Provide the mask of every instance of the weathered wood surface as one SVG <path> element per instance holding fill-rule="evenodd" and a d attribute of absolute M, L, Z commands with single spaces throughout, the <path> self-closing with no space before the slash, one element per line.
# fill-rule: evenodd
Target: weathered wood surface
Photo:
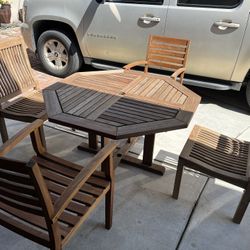
<path fill-rule="evenodd" d="M 22 162 L 6 158 L 0 157 L 0 224 L 5 227 L 38 243 L 52 249 L 61 249 L 67 242 L 103 198 L 106 197 L 106 228 L 109 229 L 112 224 L 112 209 L 114 186 L 113 161 L 112 152 L 116 147 L 116 143 L 109 143 L 99 152 L 93 158 L 86 166 L 81 166 L 64 160 L 48 153 L 42 145 L 39 131 L 39 127 L 43 124 L 41 120 L 37 120 L 29 125 L 0 147 L 0 156 L 4 156 L 7 153 L 19 142 L 30 134 L 37 156 L 33 157 L 29 163 Z M 103 163 L 104 172 L 95 170 Z"/>
<path fill-rule="evenodd" d="M 49 120 L 65 125 L 95 133 L 115 139 L 118 139 L 170 130 L 187 126 L 200 101 L 200 97 L 175 81 L 171 78 L 153 74 L 147 74 L 135 71 L 112 71 L 110 72 L 100 73 L 94 74 L 78 73 L 44 90 L 44 95 L 49 115 Z M 57 112 L 54 112 L 54 107 L 59 107 Z"/>
<path fill-rule="evenodd" d="M 90 138 L 88 151 L 98 151 L 96 135 L 113 139 L 123 139 L 142 135 L 146 135 L 145 139 L 143 161 L 131 160 L 131 158 L 122 156 L 123 160 L 137 166 L 162 175 L 164 172 L 164 167 L 152 164 L 154 142 L 153 138 L 155 133 L 173 130 L 187 127 L 200 101 L 200 97 L 188 89 L 169 77 L 130 70 L 114 70 L 112 71 L 103 71 L 95 72 L 77 73 L 47 88 L 43 91 L 48 114 L 49 120 L 58 124 L 89 132 Z M 87 145 L 81 144 L 79 148 L 84 149 Z"/>
<path fill-rule="evenodd" d="M 184 75 L 186 68 L 187 57 L 190 44 L 189 40 L 173 38 L 162 36 L 155 35 L 151 35 L 149 38 L 147 51 L 146 60 L 133 62 L 125 66 L 124 65 L 124 69 L 129 70 L 134 67 L 141 65 L 145 65 L 144 72 L 147 73 L 150 66 L 156 67 L 170 71 L 174 71 L 174 73 L 170 76 L 182 84 L 183 82 Z"/>
<path fill-rule="evenodd" d="M 215 132 L 209 129 L 196 125 L 192 131 L 180 155 L 179 160 L 173 194 L 173 198 L 178 198 L 183 168 L 186 167 L 196 170 L 216 178 L 222 179 L 222 180 L 245 189 L 245 193 L 244 193 L 234 216 L 233 222 L 240 223 L 250 200 L 250 181 L 249 177 L 250 171 L 250 143 L 229 137 Z"/>
<path fill-rule="evenodd" d="M 12 119 L 27 122 L 31 122 L 38 118 L 45 120 L 47 119 L 42 95 L 39 89 L 38 83 L 33 76 L 23 39 L 20 36 L 15 38 L 5 39 L 0 42 L 0 118 L 0 133 L 4 142 L 8 140 L 8 136 L 4 118 Z"/>

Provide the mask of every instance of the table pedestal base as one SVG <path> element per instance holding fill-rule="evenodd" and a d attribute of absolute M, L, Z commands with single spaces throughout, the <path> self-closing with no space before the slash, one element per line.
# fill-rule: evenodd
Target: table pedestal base
<path fill-rule="evenodd" d="M 116 149 L 114 152 L 114 166 L 117 167 L 121 160 L 128 152 L 130 148 L 134 145 L 138 138 L 128 138 L 130 139 L 126 139 L 120 140 Z M 109 139 L 107 138 L 102 138 L 101 145 L 100 147 L 98 144 L 99 143 L 93 144 L 82 142 L 77 148 L 80 150 L 87 152 L 96 154 L 102 147 L 108 143 Z"/>
<path fill-rule="evenodd" d="M 124 163 L 128 164 L 141 169 L 151 172 L 155 174 L 162 175 L 160 176 L 164 175 L 165 171 L 165 167 L 157 164 L 151 163 L 153 164 L 149 165 L 143 164 L 143 161 L 132 156 L 126 155 L 124 157 L 123 155 L 121 162 Z"/>
<path fill-rule="evenodd" d="M 81 144 L 77 146 L 78 149 L 86 152 L 95 154 L 102 148 L 99 146 L 96 147 L 98 148 L 94 148 L 90 147 L 88 143 L 82 142 Z"/>
<path fill-rule="evenodd" d="M 165 173 L 165 169 L 163 166 L 159 165 L 153 163 L 153 151 L 155 138 L 155 134 L 151 134 L 149 135 L 145 135 L 143 153 L 143 160 L 138 159 L 134 157 L 126 155 L 129 151 L 130 147 L 134 145 L 138 138 L 132 138 L 120 140 L 118 144 L 117 148 L 114 153 L 114 166 L 117 167 L 120 162 L 122 162 L 147 171 L 151 172 L 155 174 L 162 175 Z M 81 143 L 78 147 L 78 149 L 92 153 L 96 153 L 110 141 L 110 139 L 101 136 L 101 148 L 98 144 L 97 135 L 89 133 L 89 143 Z"/>
<path fill-rule="evenodd" d="M 93 133 L 89 132 L 88 135 L 88 143 L 84 143 L 84 142 L 79 145 L 78 148 L 80 150 L 86 151 L 87 152 L 96 154 L 100 149 L 99 145 L 98 147 L 98 142 L 97 135 Z"/>

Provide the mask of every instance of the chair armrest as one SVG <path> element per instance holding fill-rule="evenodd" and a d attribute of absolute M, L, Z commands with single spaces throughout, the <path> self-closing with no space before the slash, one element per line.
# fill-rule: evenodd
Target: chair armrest
<path fill-rule="evenodd" d="M 177 69 L 170 77 L 174 79 L 175 80 L 176 80 L 178 76 L 184 72 L 185 72 L 186 68 L 179 68 L 181 69 Z"/>
<path fill-rule="evenodd" d="M 38 119 L 36 120 L 21 130 L 14 136 L 4 143 L 0 148 L 0 156 L 2 156 L 4 155 L 13 149 L 16 145 L 41 126 L 43 125 L 43 120 Z"/>
<path fill-rule="evenodd" d="M 69 186 L 65 189 L 61 196 L 57 201 L 54 206 L 54 214 L 51 221 L 55 222 L 57 221 L 59 217 L 64 211 L 74 197 L 83 185 L 94 172 L 100 165 L 108 156 L 112 157 L 113 150 L 117 147 L 117 143 L 113 142 L 112 142 L 108 144 L 101 150 L 96 154 L 86 167 L 81 170 L 78 174 L 72 181 Z"/>
<path fill-rule="evenodd" d="M 123 67 L 125 70 L 129 70 L 133 67 L 141 65 L 146 65 L 149 63 L 145 60 L 140 60 L 142 61 L 136 61 L 126 65 Z"/>

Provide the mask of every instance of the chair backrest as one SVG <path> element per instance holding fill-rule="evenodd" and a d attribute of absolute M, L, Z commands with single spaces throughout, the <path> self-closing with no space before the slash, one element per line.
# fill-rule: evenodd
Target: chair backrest
<path fill-rule="evenodd" d="M 38 87 L 37 83 L 34 79 L 32 74 L 32 70 L 30 64 L 25 47 L 24 40 L 20 37 L 4 39 L 0 42 L 0 103 L 4 102 L 30 89 Z"/>
<path fill-rule="evenodd" d="M 43 177 L 41 177 L 40 172 L 34 171 L 34 166 L 38 167 L 35 163 L 30 166 L 24 162 L 22 162 L 0 157 L 0 221 L 2 225 L 38 243 L 48 247 L 51 245 L 51 238 L 53 240 L 51 224 L 48 218 L 49 216 L 47 207 L 52 205 L 51 199 L 45 199 L 43 195 L 45 190 L 41 190 L 40 185 L 43 181 Z"/>
<path fill-rule="evenodd" d="M 149 38 L 147 54 L 146 60 L 148 61 L 149 66 L 155 66 L 166 69 L 167 70 L 174 71 L 180 68 L 185 67 L 187 59 L 188 49 L 189 49 L 190 41 L 188 40 L 173 38 L 163 36 L 151 35 Z M 145 67 L 145 71 L 147 72 L 149 67 Z"/>

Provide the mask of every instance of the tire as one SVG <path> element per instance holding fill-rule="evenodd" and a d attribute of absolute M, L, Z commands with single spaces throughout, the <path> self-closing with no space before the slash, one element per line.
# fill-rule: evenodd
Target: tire
<path fill-rule="evenodd" d="M 249 108 L 250 106 L 250 81 L 248 81 L 246 88 L 246 100 Z"/>
<path fill-rule="evenodd" d="M 46 71 L 52 75 L 59 77 L 65 77 L 79 70 L 81 66 L 83 61 L 81 53 L 77 45 L 74 40 L 69 35 L 62 31 L 56 30 L 49 30 L 42 33 L 38 39 L 37 46 L 37 51 L 42 64 Z"/>

